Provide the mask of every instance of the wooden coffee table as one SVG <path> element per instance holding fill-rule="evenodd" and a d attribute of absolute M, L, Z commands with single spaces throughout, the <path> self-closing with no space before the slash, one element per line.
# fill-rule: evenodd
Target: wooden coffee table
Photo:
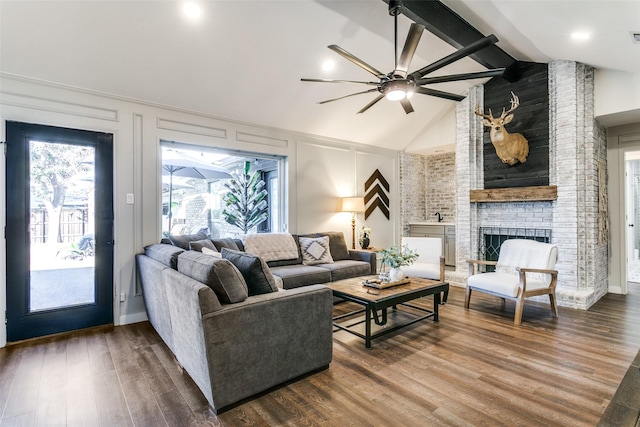
<path fill-rule="evenodd" d="M 365 340 L 365 348 L 371 348 L 371 340 L 425 319 L 431 318 L 438 322 L 438 310 L 441 300 L 441 293 L 449 291 L 449 283 L 411 277 L 409 283 L 383 289 L 376 289 L 362 285 L 364 281 L 375 279 L 377 276 L 360 276 L 362 277 L 348 279 L 327 283 L 326 286 L 332 290 L 334 296 L 362 305 L 365 308 L 334 317 L 333 322 L 334 327 L 355 335 Z M 410 319 L 396 324 L 387 326 L 388 318 L 388 311 L 390 307 L 395 311 L 402 307 L 410 308 L 412 310 L 402 310 L 403 314 L 410 313 Z M 433 311 L 410 304 L 407 302 L 433 294 Z M 382 327 L 372 333 L 372 318 L 375 325 Z M 355 329 L 364 323 L 364 334 Z M 364 319 L 357 315 L 364 314 Z M 343 322 L 337 322 L 347 319 Z"/>

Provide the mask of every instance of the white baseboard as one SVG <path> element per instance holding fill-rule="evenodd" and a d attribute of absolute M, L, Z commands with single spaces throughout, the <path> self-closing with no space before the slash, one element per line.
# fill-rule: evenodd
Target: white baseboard
<path fill-rule="evenodd" d="M 123 325 L 136 323 L 148 320 L 148 318 L 146 312 L 138 312 L 140 313 L 136 313 L 125 315 L 120 316 L 118 325 Z"/>

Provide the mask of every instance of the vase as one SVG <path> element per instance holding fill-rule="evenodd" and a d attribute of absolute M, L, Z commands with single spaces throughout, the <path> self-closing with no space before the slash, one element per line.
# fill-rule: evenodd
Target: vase
<path fill-rule="evenodd" d="M 389 281 L 394 282 L 402 280 L 404 275 L 402 270 L 398 267 L 394 268 L 392 268 L 389 272 Z"/>
<path fill-rule="evenodd" d="M 370 243 L 370 241 L 368 237 L 363 237 L 362 240 L 361 245 L 362 249 L 367 249 L 369 247 Z"/>

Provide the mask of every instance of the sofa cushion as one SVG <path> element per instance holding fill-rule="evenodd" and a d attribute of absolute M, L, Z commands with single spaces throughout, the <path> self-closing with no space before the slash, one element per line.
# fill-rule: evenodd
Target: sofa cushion
<path fill-rule="evenodd" d="M 314 266 L 327 269 L 331 272 L 331 281 L 341 280 L 360 276 L 369 275 L 371 274 L 371 268 L 368 262 L 352 260 L 341 260 L 328 264 L 319 264 Z"/>
<path fill-rule="evenodd" d="M 189 250 L 189 243 L 192 241 L 196 241 L 206 239 L 209 237 L 203 232 L 200 232 L 196 234 L 174 235 L 169 235 L 168 237 L 172 244 L 181 248 L 185 250 Z"/>
<path fill-rule="evenodd" d="M 239 246 L 237 244 L 234 240 L 234 239 L 229 238 L 226 238 L 222 239 L 213 239 L 212 242 L 217 250 L 221 253 L 223 248 L 226 248 L 234 250 L 240 250 Z"/>
<path fill-rule="evenodd" d="M 332 263 L 333 259 L 330 251 L 329 242 L 329 236 L 323 236 L 321 237 L 299 237 L 299 239 L 304 265 L 311 265 Z"/>
<path fill-rule="evenodd" d="M 284 289 L 289 289 L 316 284 L 323 284 L 331 281 L 331 272 L 327 269 L 299 264 L 297 265 L 292 265 L 273 267 L 271 269 L 272 273 L 282 279 Z"/>
<path fill-rule="evenodd" d="M 244 245 L 242 240 L 237 238 L 233 239 L 232 239 L 240 251 L 245 251 Z"/>
<path fill-rule="evenodd" d="M 193 241 L 189 242 L 189 249 L 191 250 L 198 251 L 202 252 L 202 248 L 204 247 L 212 250 L 216 250 L 215 246 L 214 246 L 212 241 L 208 239 L 202 239 L 204 240 Z"/>
<path fill-rule="evenodd" d="M 319 236 L 328 236 L 331 255 L 334 261 L 341 260 L 350 260 L 349 250 L 346 243 L 343 232 L 322 232 L 316 234 Z"/>
<path fill-rule="evenodd" d="M 276 282 L 268 266 L 260 257 L 244 252 L 232 250 L 224 247 L 221 252 L 223 258 L 228 260 L 233 263 L 243 276 L 248 287 L 249 296 L 263 294 L 277 291 L 278 289 Z"/>
<path fill-rule="evenodd" d="M 183 274 L 208 286 L 213 290 L 221 301 L 225 303 L 235 303 L 243 301 L 248 297 L 248 288 L 243 276 L 233 264 L 227 260 L 207 255 L 200 252 L 192 251 L 187 251 L 180 254 L 178 258 L 178 271 Z"/>
<path fill-rule="evenodd" d="M 298 255 L 298 247 L 292 235 L 288 233 L 260 233 L 256 234 L 248 234 L 243 237 L 244 250 L 260 257 L 266 262 L 272 261 L 297 259 Z"/>
<path fill-rule="evenodd" d="M 165 265 L 169 266 L 174 269 L 177 269 L 178 257 L 184 250 L 178 247 L 168 244 L 157 243 L 159 244 L 152 244 L 145 247 L 145 255 Z"/>

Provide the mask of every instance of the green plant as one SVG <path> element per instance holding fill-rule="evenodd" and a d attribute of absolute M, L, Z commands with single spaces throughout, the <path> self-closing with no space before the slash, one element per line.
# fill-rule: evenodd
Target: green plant
<path fill-rule="evenodd" d="M 411 265 L 418 257 L 417 251 L 411 250 L 407 245 L 401 247 L 397 246 L 391 247 L 387 249 L 383 249 L 380 253 L 382 263 L 388 265 L 392 268 L 397 268 L 402 266 Z"/>
<path fill-rule="evenodd" d="M 245 235 L 251 229 L 266 220 L 268 216 L 267 190 L 265 188 L 265 182 L 260 179 L 260 175 L 257 171 L 250 175 L 250 169 L 251 163 L 245 162 L 243 173 L 235 174 L 233 179 L 223 185 L 230 191 L 223 196 L 224 207 L 222 213 L 226 222 L 241 229 Z"/>

